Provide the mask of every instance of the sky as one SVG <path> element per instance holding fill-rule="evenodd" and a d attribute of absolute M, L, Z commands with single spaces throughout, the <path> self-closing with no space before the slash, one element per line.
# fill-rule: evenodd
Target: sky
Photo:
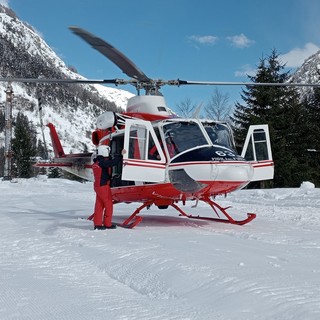
<path fill-rule="evenodd" d="M 98 0 L 0 0 L 4 4 L 14 10 L 19 18 L 33 26 L 49 45 L 67 65 L 75 67 L 80 74 L 91 79 L 127 78 L 120 69 L 70 31 L 68 26 L 78 26 L 104 39 L 126 55 L 130 59 L 149 77 L 155 79 L 178 79 L 198 81 L 249 81 L 247 74 L 252 75 L 261 58 L 266 57 L 276 48 L 282 62 L 287 64 L 288 70 L 293 71 L 302 64 L 304 60 L 320 49 L 319 26 L 320 0 L 270 0 L 266 1 L 244 0 L 226 0 L 222 1 L 208 0 L 167 0 L 157 1 L 141 0 L 137 1 L 127 0 L 118 1 Z M 183 86 L 181 87 L 163 87 L 162 92 L 166 98 L 168 105 L 174 109 L 176 105 L 188 99 L 195 105 L 206 104 L 214 93 L 215 87 L 209 86 Z M 217 89 L 223 94 L 227 94 L 231 104 L 240 100 L 241 87 L 230 87 L 222 86 Z M 135 87 L 125 85 L 122 89 L 135 93 Z"/>

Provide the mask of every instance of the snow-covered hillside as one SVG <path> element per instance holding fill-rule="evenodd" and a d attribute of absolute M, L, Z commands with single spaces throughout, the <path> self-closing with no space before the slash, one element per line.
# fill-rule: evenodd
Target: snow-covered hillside
<path fill-rule="evenodd" d="M 45 179 L 18 180 L 16 184 L 0 180 L 0 219 L 1 229 L 0 254 L 0 319 L 6 320 L 69 319 L 125 319 L 206 320 L 210 319 L 229 320 L 302 320 L 316 320 L 320 318 L 320 190 L 306 182 L 298 189 L 242 190 L 231 194 L 228 198 L 217 198 L 218 202 L 224 206 L 232 205 L 232 215 L 244 217 L 247 212 L 255 212 L 258 217 L 246 226 L 238 226 L 192 220 L 177 216 L 176 210 L 160 210 L 155 207 L 142 211 L 143 221 L 134 229 L 121 229 L 102 231 L 93 230 L 92 222 L 85 220 L 92 212 L 94 196 L 91 183 L 82 184 L 65 180 Z M 136 208 L 138 204 L 117 204 L 115 208 L 114 221 L 122 221 Z M 187 203 L 187 210 L 194 213 L 211 214 L 207 207 L 191 208 L 191 203 Z"/>
<path fill-rule="evenodd" d="M 291 80 L 292 82 L 305 83 L 311 83 L 316 84 L 320 82 L 320 51 L 318 51 L 318 52 L 311 56 L 307 59 L 304 62 L 296 71 L 293 75 Z M 304 95 L 308 95 L 308 93 L 312 92 L 313 88 L 307 87 L 300 87 L 299 90 L 302 94 L 304 97 Z"/>
<path fill-rule="evenodd" d="M 106 87 L 99 85 L 79 85 L 80 92 L 76 91 L 75 85 L 57 85 L 51 87 L 47 85 L 25 84 L 14 82 L 12 84 L 14 94 L 13 107 L 13 117 L 21 110 L 34 124 L 39 125 L 39 118 L 37 105 L 39 95 L 42 99 L 44 124 L 51 122 L 55 124 L 66 152 L 76 152 L 83 151 L 84 144 L 89 147 L 93 147 L 91 140 L 91 133 L 94 128 L 97 115 L 103 112 L 103 104 L 108 103 L 113 104 L 120 110 L 125 110 L 127 101 L 133 94 L 124 90 Z M 83 77 L 70 69 L 32 28 L 18 19 L 13 13 L 7 14 L 6 9 L 0 6 L 0 36 L 1 41 L 0 52 L 5 58 L 0 63 L 0 77 L 35 78 L 40 77 L 51 78 L 67 78 L 78 79 Z M 6 99 L 5 90 L 7 86 L 7 82 L 0 82 L 0 105 L 4 104 Z M 48 128 L 45 132 L 47 142 L 50 142 Z M 38 139 L 42 139 L 40 127 L 38 125 Z"/>

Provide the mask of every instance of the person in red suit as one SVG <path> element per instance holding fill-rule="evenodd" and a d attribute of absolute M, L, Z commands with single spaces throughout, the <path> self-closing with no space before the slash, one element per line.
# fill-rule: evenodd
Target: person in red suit
<path fill-rule="evenodd" d="M 102 145 L 98 147 L 98 153 L 97 157 L 93 159 L 93 164 L 92 166 L 94 178 L 94 188 L 96 195 L 96 199 L 93 218 L 94 224 L 94 229 L 102 230 L 109 229 L 115 229 L 117 225 L 112 224 L 113 206 L 112 195 L 110 185 L 112 177 L 112 167 L 118 164 L 122 159 L 122 155 L 126 152 L 123 148 L 121 155 L 115 155 L 112 159 L 110 156 L 110 147 L 106 145 Z"/>

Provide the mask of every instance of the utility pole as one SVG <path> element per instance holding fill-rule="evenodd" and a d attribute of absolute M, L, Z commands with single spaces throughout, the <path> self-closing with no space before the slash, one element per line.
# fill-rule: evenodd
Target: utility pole
<path fill-rule="evenodd" d="M 48 160 L 48 152 L 45 137 L 44 130 L 43 119 L 42 104 L 42 100 L 40 95 L 38 98 L 38 107 L 40 123 L 40 129 L 41 127 L 43 141 L 45 154 L 45 159 L 43 160 Z"/>
<path fill-rule="evenodd" d="M 12 111 L 13 95 L 13 91 L 11 83 L 9 82 L 7 87 L 5 91 L 6 95 L 5 112 L 5 147 L 4 154 L 5 160 L 4 171 L 4 175 L 3 180 L 11 180 L 12 178 L 12 152 L 11 148 L 12 134 Z"/>

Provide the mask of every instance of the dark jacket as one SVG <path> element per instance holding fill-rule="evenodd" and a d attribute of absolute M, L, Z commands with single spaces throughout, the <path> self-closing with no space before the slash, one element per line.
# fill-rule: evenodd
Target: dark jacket
<path fill-rule="evenodd" d="M 92 167 L 94 176 L 94 186 L 97 187 L 107 185 L 109 182 L 109 186 L 112 176 L 112 167 L 118 164 L 122 159 L 122 155 L 115 155 L 112 159 L 109 157 L 104 157 L 100 155 L 97 156 L 97 157 L 93 159 L 93 163 Z"/>

